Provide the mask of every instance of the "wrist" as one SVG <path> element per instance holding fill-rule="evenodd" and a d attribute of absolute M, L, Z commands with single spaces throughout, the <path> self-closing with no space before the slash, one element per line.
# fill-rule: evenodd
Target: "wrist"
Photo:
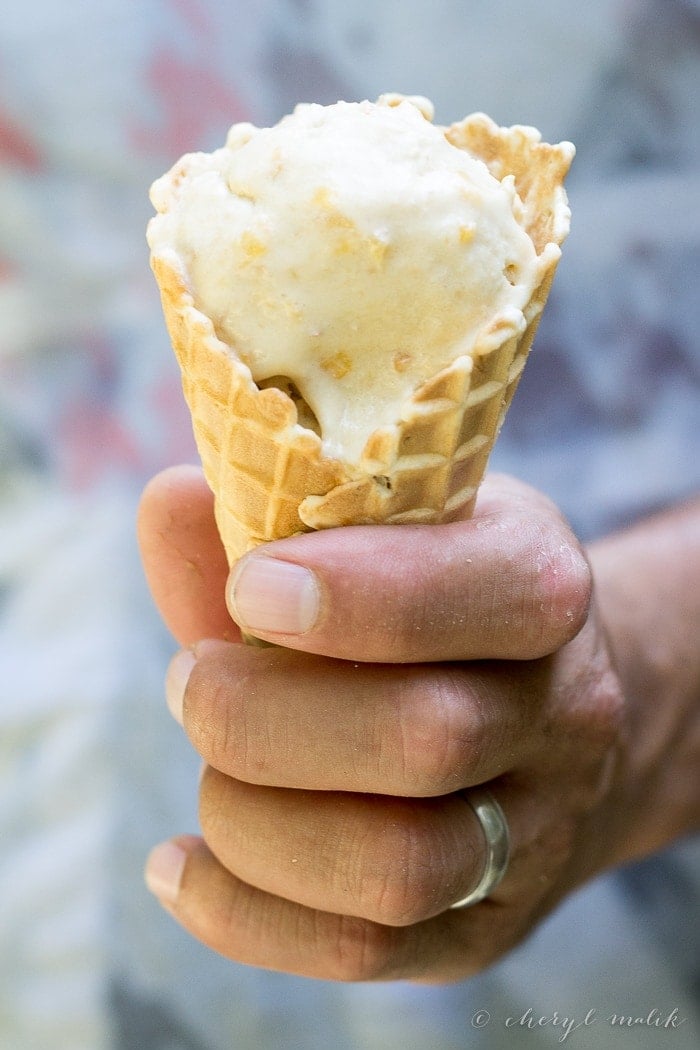
<path fill-rule="evenodd" d="M 655 517 L 592 545 L 589 553 L 594 575 L 597 604 L 608 638 L 611 655 L 624 692 L 628 718 L 628 737 L 616 788 L 616 811 L 619 821 L 616 862 L 626 862 L 651 853 L 700 826 L 700 800 L 697 789 L 697 770 L 700 764 L 700 648 L 698 638 L 700 619 L 700 501 Z"/>

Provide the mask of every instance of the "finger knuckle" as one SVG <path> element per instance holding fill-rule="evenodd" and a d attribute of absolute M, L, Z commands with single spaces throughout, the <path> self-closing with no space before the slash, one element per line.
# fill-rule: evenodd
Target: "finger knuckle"
<path fill-rule="evenodd" d="M 574 665 L 569 672 L 567 692 L 579 698 L 579 703 L 566 702 L 558 705 L 569 731 L 587 741 L 589 751 L 605 750 L 625 735 L 628 713 L 626 700 L 619 677 L 611 663 L 606 646 L 594 624 L 592 629 L 582 634 L 572 648 L 570 663 Z"/>
<path fill-rule="evenodd" d="M 579 810 L 586 812 L 598 806 L 611 790 L 630 740 L 629 711 L 619 679 L 604 654 L 592 653 L 580 664 L 578 673 L 569 679 L 565 692 L 561 694 L 562 703 L 557 705 L 559 710 L 557 734 L 562 743 L 562 752 L 569 755 L 576 774 L 570 781 L 568 791 Z M 581 654 L 575 652 L 575 659 L 579 660 Z"/>
<path fill-rule="evenodd" d="M 402 780 L 406 793 L 412 796 L 433 796 L 447 794 L 461 787 L 461 779 L 466 761 L 471 727 L 468 723 L 468 701 L 463 676 L 446 668 L 416 676 L 404 693 L 403 716 L 400 729 L 401 737 L 400 741 Z"/>
<path fill-rule="evenodd" d="M 577 726 L 581 739 L 587 739 L 588 750 L 594 754 L 606 754 L 625 742 L 628 731 L 627 721 L 628 711 L 623 692 L 617 675 L 609 665 L 599 669 L 594 662 L 592 667 L 587 669 L 587 681 L 580 686 L 580 692 L 586 691 L 591 698 L 587 706 L 585 726 Z"/>

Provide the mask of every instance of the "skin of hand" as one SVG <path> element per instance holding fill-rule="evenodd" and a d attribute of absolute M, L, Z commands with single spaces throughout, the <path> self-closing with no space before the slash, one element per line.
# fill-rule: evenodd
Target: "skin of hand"
<path fill-rule="evenodd" d="M 663 685 L 678 634 L 659 644 L 645 673 L 632 623 L 640 601 L 624 561 L 630 539 L 611 539 L 586 555 L 549 499 L 511 478 L 491 476 L 484 482 L 472 520 L 436 526 L 362 526 L 292 537 L 247 554 L 230 575 L 214 524 L 213 500 L 198 469 L 169 469 L 148 484 L 139 511 L 139 536 L 146 576 L 163 618 L 182 647 L 169 666 L 166 690 L 170 707 L 204 762 L 199 791 L 201 836 L 183 835 L 154 849 L 147 867 L 147 884 L 184 928 L 216 951 L 239 962 L 326 979 L 442 982 L 465 978 L 485 968 L 522 940 L 561 899 L 599 871 L 643 855 L 693 827 L 699 816 L 689 788 L 668 777 L 657 800 L 668 749 L 676 743 L 679 777 L 690 781 L 699 750 L 696 654 L 659 729 L 645 693 Z M 501 883 L 488 899 L 467 909 L 449 909 L 480 880 L 485 854 L 482 830 L 461 792 L 486 784 L 506 814 L 511 836 L 511 862 Z M 270 648 L 242 645 L 232 614 L 246 631 L 278 644 Z M 606 583 L 593 589 L 591 565 L 600 564 Z M 688 533 L 700 548 L 697 510 Z"/>

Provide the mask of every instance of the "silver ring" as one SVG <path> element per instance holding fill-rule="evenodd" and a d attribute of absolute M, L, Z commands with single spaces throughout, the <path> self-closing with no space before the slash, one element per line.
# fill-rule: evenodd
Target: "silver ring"
<path fill-rule="evenodd" d="M 510 851 L 510 839 L 507 821 L 499 804 L 488 790 L 481 788 L 476 788 L 463 792 L 463 797 L 473 810 L 482 828 L 486 846 L 486 861 L 484 870 L 478 885 L 466 896 L 452 905 L 451 909 L 460 909 L 477 903 L 489 896 L 500 882 L 507 870 Z"/>

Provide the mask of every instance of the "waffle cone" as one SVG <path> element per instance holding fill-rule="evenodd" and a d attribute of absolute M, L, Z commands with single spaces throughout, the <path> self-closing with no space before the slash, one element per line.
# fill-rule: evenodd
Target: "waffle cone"
<path fill-rule="evenodd" d="M 234 349 L 218 339 L 212 321 L 197 309 L 177 256 L 152 255 L 151 263 L 159 285 L 167 327 L 181 370 L 184 390 L 206 479 L 214 493 L 217 524 L 230 564 L 252 547 L 299 532 L 352 524 L 450 521 L 469 515 L 493 445 L 525 364 L 560 256 L 560 245 L 569 230 L 569 210 L 562 184 L 574 152 L 567 142 L 554 147 L 543 143 L 534 128 L 499 128 L 484 114 L 475 114 L 445 130 L 448 141 L 482 159 L 497 179 L 512 175 L 524 209 L 524 225 L 538 252 L 538 282 L 524 313 L 526 324 L 508 314 L 495 316 L 468 354 L 460 357 L 417 389 L 405 405 L 399 422 L 375 431 L 366 444 L 360 464 L 351 465 L 325 456 L 320 435 L 304 425 L 303 407 L 285 385 L 258 387 Z"/>

